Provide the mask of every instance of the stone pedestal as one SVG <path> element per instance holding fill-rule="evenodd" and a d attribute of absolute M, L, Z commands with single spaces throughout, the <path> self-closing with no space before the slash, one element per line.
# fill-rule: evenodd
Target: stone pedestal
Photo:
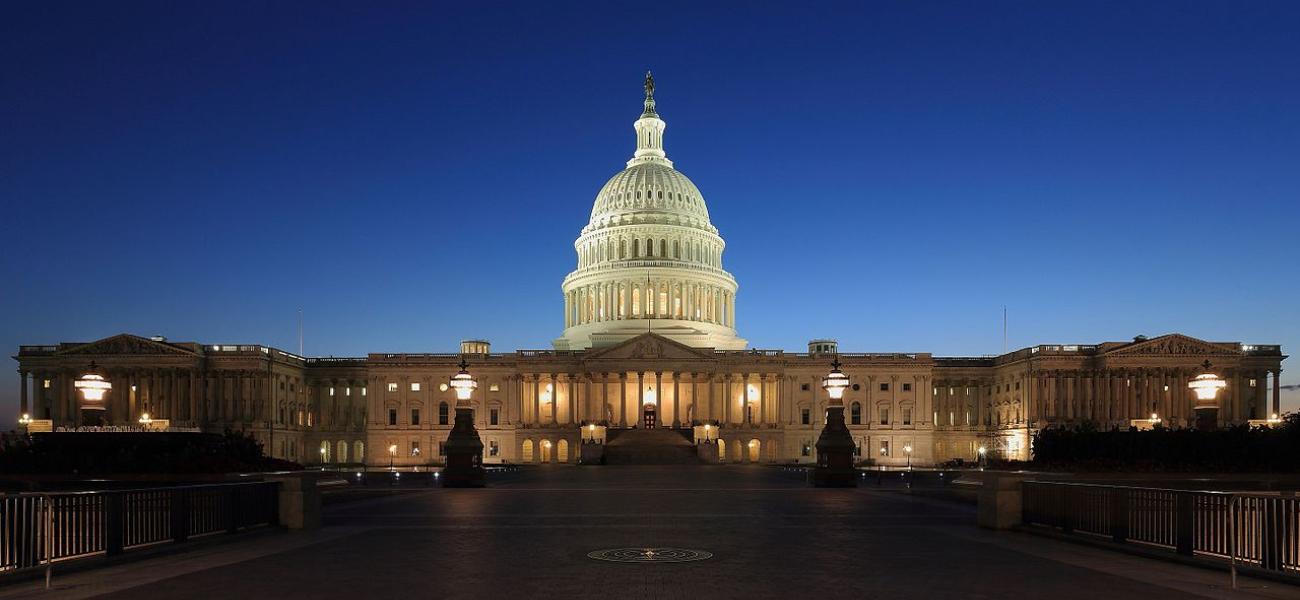
<path fill-rule="evenodd" d="M 279 482 L 278 505 L 279 524 L 292 530 L 316 529 L 321 525 L 321 499 L 317 483 L 318 474 L 309 473 L 296 473 L 287 475 L 267 476 L 265 480 Z"/>
<path fill-rule="evenodd" d="M 977 522 L 980 527 L 995 529 L 1009 529 L 1022 523 L 1023 490 L 1021 485 L 1026 477 L 994 473 L 983 473 L 981 478 L 982 485 L 978 494 Z"/>
<path fill-rule="evenodd" d="M 705 464 L 717 464 L 721 461 L 718 451 L 718 444 L 713 441 L 705 441 L 697 444 L 696 447 L 697 455 L 701 462 Z"/>
<path fill-rule="evenodd" d="M 446 466 L 441 473 L 443 487 L 486 487 L 485 471 L 482 465 L 483 444 L 473 424 L 473 408 L 457 406 L 454 425 L 444 445 L 446 456 Z"/>
<path fill-rule="evenodd" d="M 827 408 L 826 417 L 826 425 L 816 442 L 817 464 L 813 471 L 812 484 L 817 487 L 857 487 L 857 471 L 853 465 L 853 453 L 855 449 L 855 443 L 844 421 L 844 407 L 832 405 Z"/>
<path fill-rule="evenodd" d="M 580 446 L 580 464 L 589 465 L 599 465 L 604 464 L 604 454 L 605 444 L 592 441 L 584 441 Z"/>

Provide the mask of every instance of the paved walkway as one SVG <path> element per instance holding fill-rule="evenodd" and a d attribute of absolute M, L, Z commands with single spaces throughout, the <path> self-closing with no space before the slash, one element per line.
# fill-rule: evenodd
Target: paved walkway
<path fill-rule="evenodd" d="M 666 467 L 545 468 L 520 473 L 485 490 L 430 489 L 328 507 L 325 528 L 315 533 L 272 535 L 56 577 L 54 594 L 37 592 L 38 582 L 0 589 L 0 597 L 214 598 L 425 597 L 452 598 L 796 598 L 1079 598 L 1112 600 L 1198 597 L 1219 598 L 1300 598 L 1300 588 L 1243 578 L 1241 591 L 1227 590 L 1227 574 L 1121 554 L 1019 533 L 991 532 L 975 528 L 972 507 L 867 487 L 850 490 L 815 490 L 775 469 L 759 467 Z M 599 548 L 670 546 L 713 551 L 711 560 L 677 564 L 623 564 L 592 561 L 585 554 Z"/>

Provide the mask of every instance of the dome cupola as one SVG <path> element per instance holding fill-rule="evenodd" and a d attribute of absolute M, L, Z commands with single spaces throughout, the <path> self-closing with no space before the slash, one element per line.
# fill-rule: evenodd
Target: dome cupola
<path fill-rule="evenodd" d="M 654 78 L 646 73 L 643 112 L 633 125 L 637 137 L 636 150 L 624 169 L 610 178 L 596 195 L 589 221 L 575 243 L 579 265 L 563 282 L 566 310 L 564 335 L 555 341 L 556 349 L 579 349 L 611 345 L 649 330 L 692 346 L 742 350 L 747 343 L 736 336 L 734 318 L 735 279 L 721 267 L 724 243 L 710 219 L 703 195 L 690 179 L 674 168 L 663 147 L 666 125 L 656 110 Z"/>

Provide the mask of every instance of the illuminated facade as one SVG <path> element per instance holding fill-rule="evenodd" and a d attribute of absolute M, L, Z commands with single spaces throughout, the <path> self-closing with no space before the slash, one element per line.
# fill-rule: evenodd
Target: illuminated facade
<path fill-rule="evenodd" d="M 834 340 L 811 340 L 806 353 L 749 349 L 736 332 L 736 280 L 721 267 L 724 244 L 695 185 L 674 168 L 663 149 L 664 122 L 657 113 L 649 77 L 643 113 L 634 124 L 638 143 L 633 158 L 597 194 L 589 221 L 576 240 L 577 268 L 563 280 L 564 330 L 551 349 L 493 354 L 487 341 L 466 341 L 456 354 L 375 354 L 354 358 L 308 358 L 260 345 L 214 345 L 121 335 L 94 342 L 20 347 L 21 411 L 60 428 L 83 424 L 134 425 L 145 412 L 176 427 L 243 431 L 256 436 L 273 455 L 306 463 L 366 463 L 373 466 L 437 464 L 454 419 L 455 397 L 447 383 L 465 357 L 479 385 L 471 400 L 487 463 L 577 463 L 584 425 L 597 424 L 611 431 L 673 428 L 692 439 L 693 426 L 710 425 L 724 462 L 812 462 L 828 398 L 820 383 L 837 354 L 851 383 L 844 393 L 845 416 L 863 462 L 894 465 L 922 465 L 957 459 L 974 461 L 981 446 L 995 457 L 1028 459 L 1031 432 L 1045 426 L 1091 422 L 1102 428 L 1130 426 L 1132 420 L 1156 418 L 1165 426 L 1191 426 L 1195 401 L 1186 384 L 1201 373 L 1206 359 L 1227 382 L 1217 399 L 1221 425 L 1266 418 L 1279 409 L 1280 347 L 1203 341 L 1177 334 L 1092 345 L 1043 345 L 994 357 L 946 358 L 923 353 L 839 353 Z M 92 361 L 111 387 L 94 406 L 81 399 L 73 385 Z"/>

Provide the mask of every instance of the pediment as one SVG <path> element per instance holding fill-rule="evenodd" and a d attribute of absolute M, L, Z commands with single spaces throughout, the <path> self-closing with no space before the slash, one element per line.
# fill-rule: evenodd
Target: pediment
<path fill-rule="evenodd" d="M 76 346 L 58 352 L 59 355 L 143 355 L 156 356 L 160 355 L 183 356 L 193 356 L 194 352 L 163 342 L 159 342 L 129 334 L 120 334 L 115 336 Z"/>
<path fill-rule="evenodd" d="M 688 346 L 663 336 L 652 333 L 645 333 L 610 347 L 592 351 L 584 358 L 589 359 L 626 359 L 695 360 L 703 358 L 711 358 L 713 354 L 712 349 L 699 349 Z"/>
<path fill-rule="evenodd" d="M 1160 355 L 1181 356 L 1236 355 L 1241 353 L 1233 344 L 1218 344 L 1201 340 L 1180 334 L 1169 334 L 1154 338 L 1125 345 L 1106 352 L 1105 356 L 1155 356 Z"/>

